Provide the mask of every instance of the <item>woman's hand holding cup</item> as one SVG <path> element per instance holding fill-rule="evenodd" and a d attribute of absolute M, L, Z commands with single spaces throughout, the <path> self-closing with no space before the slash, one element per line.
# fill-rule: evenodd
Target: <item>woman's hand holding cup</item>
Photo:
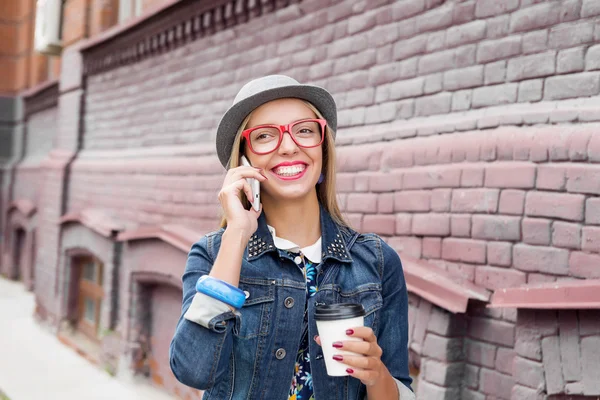
<path fill-rule="evenodd" d="M 338 341 L 333 343 L 331 347 L 353 353 L 357 355 L 339 354 L 333 354 L 333 359 L 348 366 L 346 370 L 349 375 L 358 379 L 367 386 L 375 386 L 386 373 L 386 368 L 381 359 L 382 353 L 382 349 L 377 343 L 377 339 L 372 329 L 368 327 L 360 326 L 346 330 L 347 337 L 355 339 L 362 339 L 361 341 L 351 340 Z M 319 336 L 315 336 L 315 341 L 321 346 L 321 342 Z"/>
<path fill-rule="evenodd" d="M 262 174 L 260 169 L 247 166 L 240 166 L 229 170 L 226 176 L 222 187 L 218 195 L 218 198 L 225 215 L 227 222 L 227 229 L 231 228 L 241 232 L 249 238 L 257 229 L 257 220 L 262 210 L 256 212 L 252 207 L 248 210 L 245 209 L 239 196 L 242 191 L 250 203 L 253 199 L 252 190 L 246 179 L 251 178 L 257 179 L 260 183 L 268 179 Z"/>

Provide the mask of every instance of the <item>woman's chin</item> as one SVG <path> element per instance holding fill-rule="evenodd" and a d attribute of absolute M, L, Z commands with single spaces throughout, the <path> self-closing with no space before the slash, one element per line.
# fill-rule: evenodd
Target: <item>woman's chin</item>
<path fill-rule="evenodd" d="M 274 190 L 270 190 L 268 195 L 276 201 L 297 201 L 302 200 L 314 194 L 315 192 L 315 187 L 313 186 L 310 187 L 306 185 L 297 184 L 299 185 L 285 185 L 288 187 L 280 187 Z"/>

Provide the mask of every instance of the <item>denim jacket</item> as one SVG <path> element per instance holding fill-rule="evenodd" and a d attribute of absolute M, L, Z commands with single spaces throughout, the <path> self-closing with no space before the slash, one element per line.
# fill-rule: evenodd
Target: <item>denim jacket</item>
<path fill-rule="evenodd" d="M 177 379 L 184 384 L 205 391 L 203 400 L 287 400 L 302 332 L 306 298 L 304 277 L 293 254 L 275 247 L 263 213 L 259 218 L 257 230 L 250 240 L 243 256 L 239 287 L 246 292 L 247 300 L 241 309 L 233 311 L 222 303 L 196 292 L 195 285 L 199 277 L 209 273 L 219 250 L 224 229 L 208 234 L 192 246 L 183 277 L 183 298 L 182 313 L 170 346 L 170 366 Z M 335 223 L 325 209 L 321 206 L 322 261 L 317 268 L 318 292 L 307 301 L 309 338 L 318 334 L 314 317 L 315 306 L 319 304 L 360 303 L 366 309 L 365 325 L 372 328 L 383 351 L 382 360 L 396 381 L 402 400 L 414 400 L 408 368 L 408 299 L 401 263 L 397 253 L 375 234 L 359 234 Z M 362 400 L 366 398 L 366 388 L 358 379 L 351 377 L 331 377 L 327 375 L 322 350 L 314 341 L 310 340 L 311 365 L 314 393 L 317 400 Z"/>

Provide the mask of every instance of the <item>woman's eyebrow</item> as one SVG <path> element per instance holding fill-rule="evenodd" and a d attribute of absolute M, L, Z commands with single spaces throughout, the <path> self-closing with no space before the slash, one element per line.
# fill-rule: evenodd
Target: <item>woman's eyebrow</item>
<path fill-rule="evenodd" d="M 289 122 L 288 124 L 293 123 L 299 122 L 301 121 L 313 119 L 317 119 L 317 117 L 305 117 Z M 262 126 L 267 125 L 277 125 L 275 126 L 283 125 L 287 125 L 287 124 L 269 123 L 263 123 L 261 124 L 257 124 L 253 126 L 250 127 L 250 128 Z"/>

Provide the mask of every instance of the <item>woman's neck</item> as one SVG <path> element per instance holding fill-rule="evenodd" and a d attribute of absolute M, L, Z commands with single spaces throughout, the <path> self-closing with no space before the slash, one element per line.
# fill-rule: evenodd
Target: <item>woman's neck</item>
<path fill-rule="evenodd" d="M 314 244 L 321 237 L 320 214 L 320 209 L 318 200 L 315 192 L 314 196 L 308 196 L 304 199 L 295 202 L 277 201 L 263 197 L 263 208 L 267 222 L 271 226 L 275 228 L 277 236 L 293 242 L 302 248 Z"/>

